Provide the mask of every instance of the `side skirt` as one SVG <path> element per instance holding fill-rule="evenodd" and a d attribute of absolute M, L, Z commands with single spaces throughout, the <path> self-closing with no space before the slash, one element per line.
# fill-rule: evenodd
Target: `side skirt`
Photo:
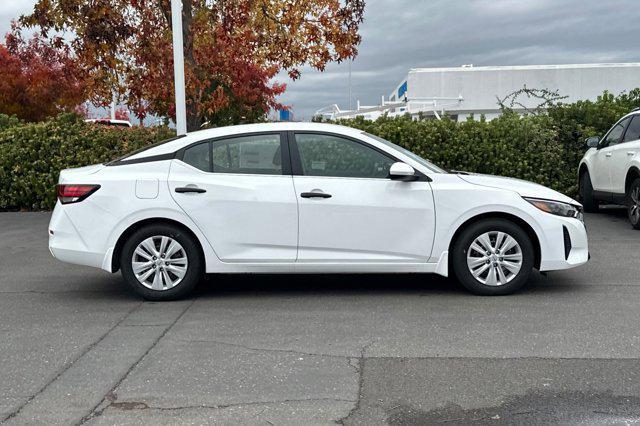
<path fill-rule="evenodd" d="M 447 276 L 447 257 L 444 253 L 438 263 L 347 263 L 325 262 L 301 263 L 221 263 L 217 264 L 212 268 L 207 268 L 207 273 L 272 273 L 277 274 L 298 273 L 302 274 L 307 273 L 435 273 L 440 275 Z"/>
<path fill-rule="evenodd" d="M 595 191 L 594 189 L 593 194 L 594 198 L 600 202 L 617 204 L 624 205 L 626 202 L 626 194 L 622 194 L 618 193 L 602 191 Z"/>

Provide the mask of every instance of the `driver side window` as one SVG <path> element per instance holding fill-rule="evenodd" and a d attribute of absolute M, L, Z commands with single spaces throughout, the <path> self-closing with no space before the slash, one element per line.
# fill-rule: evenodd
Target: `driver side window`
<path fill-rule="evenodd" d="M 612 146 L 617 144 L 621 142 L 621 139 L 625 129 L 629 121 L 628 117 L 627 119 L 623 120 L 614 126 L 607 135 L 603 141 L 602 147 Z"/>
<path fill-rule="evenodd" d="M 297 133 L 295 137 L 300 159 L 303 174 L 307 176 L 321 176 L 367 178 L 378 178 L 385 179 L 389 177 L 389 170 L 395 160 L 384 154 L 364 144 L 348 139 L 337 136 L 320 134 Z"/>

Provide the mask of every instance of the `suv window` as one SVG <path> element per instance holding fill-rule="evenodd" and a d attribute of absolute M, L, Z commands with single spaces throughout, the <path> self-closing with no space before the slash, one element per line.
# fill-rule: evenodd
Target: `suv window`
<path fill-rule="evenodd" d="M 632 120 L 628 127 L 624 136 L 623 142 L 635 141 L 640 139 L 640 115 L 634 115 Z"/>
<path fill-rule="evenodd" d="M 279 134 L 262 134 L 260 135 L 255 135 L 236 137 L 228 139 L 213 141 L 212 155 L 213 161 L 213 165 L 212 172 L 217 173 L 260 174 L 282 174 L 282 154 L 280 136 Z"/>
<path fill-rule="evenodd" d="M 626 126 L 629 121 L 629 117 L 616 124 L 609 132 L 603 141 L 603 147 L 616 145 L 620 142 Z"/>
<path fill-rule="evenodd" d="M 296 143 L 298 148 L 303 174 L 309 176 L 354 177 L 361 178 L 388 178 L 390 167 L 396 160 L 370 147 L 352 140 L 332 135 L 300 133 L 295 135 Z"/>

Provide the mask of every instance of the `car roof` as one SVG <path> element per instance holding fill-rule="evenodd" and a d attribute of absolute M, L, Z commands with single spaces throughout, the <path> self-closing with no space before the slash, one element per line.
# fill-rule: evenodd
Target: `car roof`
<path fill-rule="evenodd" d="M 184 136 L 166 142 L 130 156 L 126 160 L 130 160 L 171 153 L 176 151 L 195 142 L 227 136 L 241 135 L 247 133 L 290 131 L 308 131 L 327 132 L 340 134 L 355 137 L 362 135 L 363 131 L 359 129 L 338 125 L 325 123 L 305 122 L 279 122 L 275 123 L 262 123 L 219 127 L 191 132 Z"/>

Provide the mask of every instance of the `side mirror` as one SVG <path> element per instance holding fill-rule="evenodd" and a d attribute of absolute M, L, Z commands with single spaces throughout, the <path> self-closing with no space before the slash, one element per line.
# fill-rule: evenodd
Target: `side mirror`
<path fill-rule="evenodd" d="M 391 165 L 389 173 L 390 180 L 407 181 L 412 181 L 417 179 L 414 168 L 406 163 L 400 162 L 396 162 Z"/>
<path fill-rule="evenodd" d="M 586 139 L 586 145 L 590 148 L 595 148 L 598 146 L 600 139 L 598 136 L 593 136 Z"/>

